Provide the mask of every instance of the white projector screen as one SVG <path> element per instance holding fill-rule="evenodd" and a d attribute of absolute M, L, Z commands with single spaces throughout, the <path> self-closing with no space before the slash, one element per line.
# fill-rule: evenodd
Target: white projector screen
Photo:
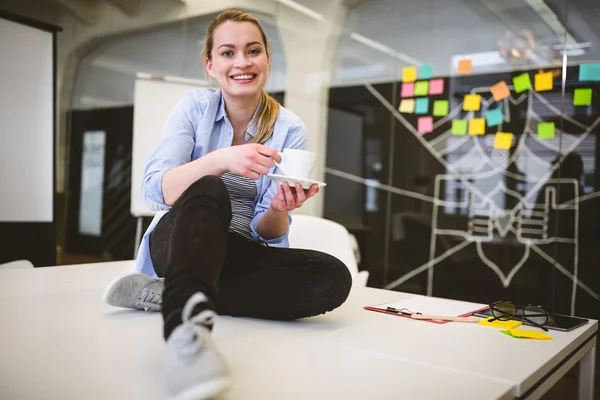
<path fill-rule="evenodd" d="M 53 33 L 0 18 L 0 158 L 1 162 L 0 175 L 0 222 L 53 222 L 54 179 L 53 172 Z"/>
<path fill-rule="evenodd" d="M 135 85 L 134 102 L 134 119 L 132 153 L 131 204 L 130 210 L 132 215 L 137 217 L 154 215 L 154 212 L 144 205 L 141 198 L 141 184 L 145 166 L 162 132 L 163 127 L 174 106 L 184 97 L 187 92 L 193 89 L 207 86 L 206 81 L 195 81 L 171 77 L 155 78 L 147 77 L 143 74 L 138 74 Z"/>

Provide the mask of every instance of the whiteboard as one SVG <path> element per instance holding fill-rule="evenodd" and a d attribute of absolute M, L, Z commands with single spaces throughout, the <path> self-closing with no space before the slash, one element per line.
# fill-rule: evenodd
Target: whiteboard
<path fill-rule="evenodd" d="M 54 102 L 53 83 L 53 33 L 0 18 L 0 193 L 0 222 L 52 222 L 54 218 L 54 123 L 53 116 Z"/>
<path fill-rule="evenodd" d="M 208 86 L 206 81 L 199 81 L 181 78 L 162 76 L 160 77 L 139 73 L 136 78 L 134 96 L 134 111 L 132 157 L 131 198 L 130 212 L 134 217 L 145 216 L 152 216 L 156 213 L 146 206 L 141 199 L 141 184 L 146 164 L 157 143 L 167 118 L 177 103 L 192 89 Z"/>

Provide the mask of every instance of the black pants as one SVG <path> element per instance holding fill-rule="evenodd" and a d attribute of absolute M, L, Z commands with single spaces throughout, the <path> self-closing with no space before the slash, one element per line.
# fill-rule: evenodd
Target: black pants
<path fill-rule="evenodd" d="M 183 193 L 170 210 L 159 222 L 150 236 L 150 252 L 155 271 L 159 277 L 165 277 L 162 312 L 165 323 L 165 339 L 180 322 L 181 311 L 191 295 L 196 292 L 203 292 L 219 314 L 281 320 L 289 320 L 318 315 L 337 308 L 347 299 L 351 286 L 351 276 L 346 266 L 338 259 L 325 253 L 307 250 L 269 247 L 262 243 L 253 241 L 228 231 L 231 219 L 231 204 L 227 190 L 221 179 L 215 176 L 206 176 L 194 183 Z"/>

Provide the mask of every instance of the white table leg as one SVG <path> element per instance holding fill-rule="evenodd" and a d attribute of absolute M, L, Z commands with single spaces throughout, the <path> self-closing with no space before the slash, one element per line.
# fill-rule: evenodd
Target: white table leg
<path fill-rule="evenodd" d="M 140 216 L 138 216 L 137 219 L 136 231 L 134 247 L 134 260 L 137 256 L 137 252 L 141 241 L 142 231 L 142 224 L 143 218 Z"/>
<path fill-rule="evenodd" d="M 596 349 L 594 345 L 589 351 L 579 362 L 579 400 L 594 400 L 595 378 Z"/>

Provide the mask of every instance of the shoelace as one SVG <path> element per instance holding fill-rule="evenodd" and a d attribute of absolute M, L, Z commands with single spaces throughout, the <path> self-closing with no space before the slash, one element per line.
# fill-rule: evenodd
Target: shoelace
<path fill-rule="evenodd" d="M 182 311 L 182 321 L 205 325 L 205 326 L 209 327 L 213 325 L 213 319 L 217 313 L 209 309 L 204 310 L 197 314 L 192 316 L 191 314 L 195 306 L 200 303 L 205 302 L 209 302 L 207 298 L 203 293 L 197 292 L 191 296 L 186 303 Z"/>
<path fill-rule="evenodd" d="M 140 298 L 140 302 L 144 307 L 147 312 L 149 309 L 155 310 L 159 310 L 162 303 L 162 292 L 156 292 L 153 290 L 149 290 L 148 288 L 144 288 L 141 293 Z"/>
<path fill-rule="evenodd" d="M 182 311 L 182 320 L 184 324 L 184 331 L 185 335 L 178 337 L 179 350 L 181 354 L 190 355 L 194 355 L 201 349 L 203 341 L 210 340 L 210 335 L 205 335 L 199 336 L 199 326 L 203 326 L 210 328 L 213 324 L 213 320 L 216 314 L 213 310 L 206 309 L 195 315 L 191 315 L 196 305 L 204 302 L 208 302 L 208 300 L 204 294 L 197 292 L 188 299 Z"/>

